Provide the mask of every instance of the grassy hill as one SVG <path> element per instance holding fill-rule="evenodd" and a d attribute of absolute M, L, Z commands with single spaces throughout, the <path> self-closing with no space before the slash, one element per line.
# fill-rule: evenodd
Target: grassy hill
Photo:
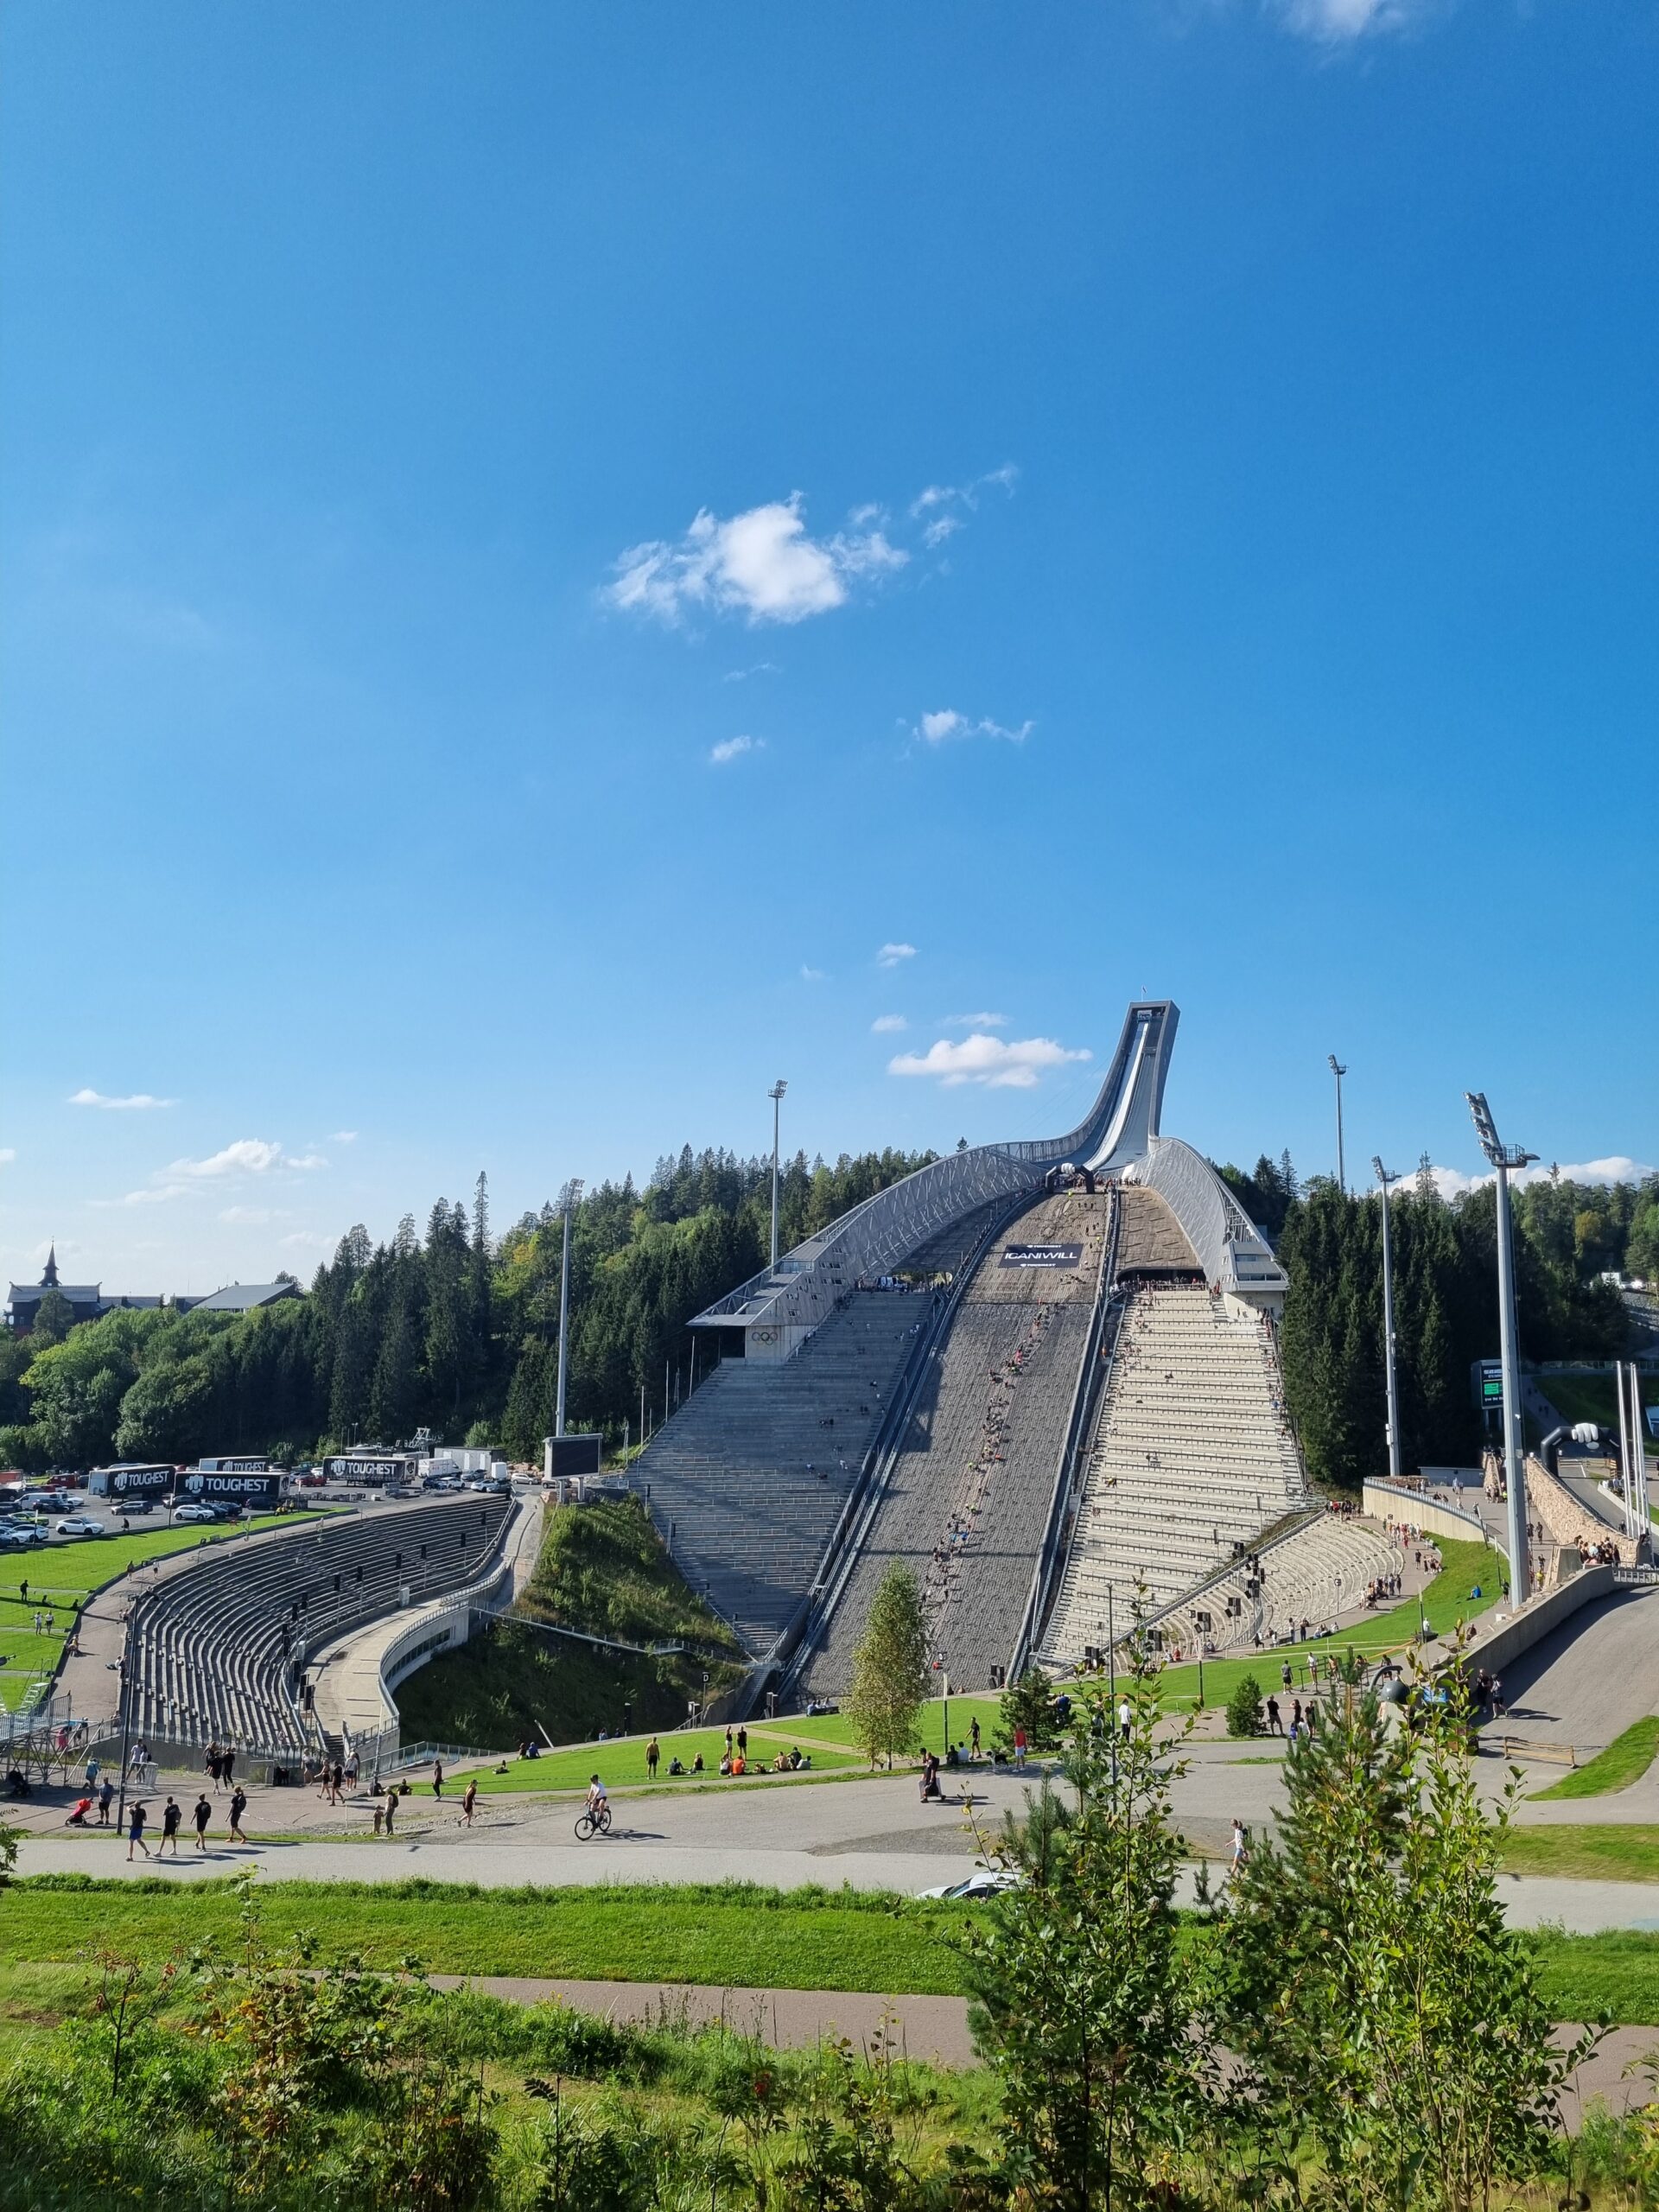
<path fill-rule="evenodd" d="M 1545 1370 L 1535 1375 L 1537 1385 L 1567 1422 L 1594 1421 L 1616 1437 L 1619 1430 L 1614 1378 L 1610 1372 L 1568 1372 Z M 1643 1407 L 1659 1402 L 1655 1378 L 1644 1375 L 1641 1379 Z M 1652 1439 L 1644 1439 L 1651 1450 Z"/>
<path fill-rule="evenodd" d="M 605 1732 L 674 1726 L 685 1718 L 689 1700 L 717 1694 L 741 1677 L 742 1657 L 732 1631 L 684 1585 L 637 1500 L 550 1509 L 531 1586 L 511 1617 L 410 1676 L 397 1693 L 404 1742 L 435 1741 L 507 1750 L 543 1733 L 557 1744 Z M 645 1654 L 608 1649 L 547 1631 L 554 1627 L 636 1645 L 668 1644 L 678 1649 Z"/>

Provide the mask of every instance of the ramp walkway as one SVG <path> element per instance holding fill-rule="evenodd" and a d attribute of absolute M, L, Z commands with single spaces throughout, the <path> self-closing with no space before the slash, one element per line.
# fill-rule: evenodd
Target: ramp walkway
<path fill-rule="evenodd" d="M 1110 1204 L 1108 1195 L 1067 1192 L 1044 1198 L 1005 1227 L 980 1262 L 911 1416 L 853 1570 L 799 1679 L 804 1694 L 837 1697 L 845 1690 L 872 1599 L 893 1562 L 908 1565 L 922 1586 L 934 1643 L 955 1688 L 987 1687 L 994 1669 L 1008 1664 L 1031 1588 L 1080 1364 L 1086 1350 Z M 1065 1255 L 1064 1266 L 1021 1263 L 1020 1251 Z"/>

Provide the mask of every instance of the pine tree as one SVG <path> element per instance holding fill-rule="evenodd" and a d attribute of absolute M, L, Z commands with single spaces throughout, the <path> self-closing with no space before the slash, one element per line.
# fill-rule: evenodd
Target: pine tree
<path fill-rule="evenodd" d="M 863 1637 L 854 1657 L 852 1684 L 844 1704 L 855 1739 L 874 1765 L 884 1756 L 890 1768 L 894 1755 L 904 1755 L 917 1747 L 919 1712 L 931 1688 L 926 1630 L 919 1587 L 912 1571 L 897 1562 L 888 1567 L 872 1603 Z"/>

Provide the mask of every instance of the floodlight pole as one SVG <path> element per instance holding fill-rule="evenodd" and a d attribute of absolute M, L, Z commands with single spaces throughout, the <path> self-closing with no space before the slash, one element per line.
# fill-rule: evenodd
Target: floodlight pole
<path fill-rule="evenodd" d="M 1342 1079 L 1348 1071 L 1346 1065 L 1339 1063 L 1333 1053 L 1327 1055 L 1328 1065 L 1335 1078 L 1336 1089 L 1336 1115 L 1338 1180 L 1339 1190 L 1345 1193 L 1345 1175 L 1342 1106 Z"/>
<path fill-rule="evenodd" d="M 1497 1223 L 1504 1452 L 1512 1605 L 1524 1603 L 1530 1592 L 1530 1556 L 1527 1519 L 1512 1225 L 1509 1176 L 1537 1158 L 1519 1147 L 1506 1146 L 1499 1140 L 1484 1094 L 1465 1094 L 1483 1151 L 1496 1172 Z"/>
<path fill-rule="evenodd" d="M 563 1217 L 559 1328 L 559 1340 L 555 1433 L 556 1438 L 564 1437 L 568 1358 L 568 1319 L 572 1211 L 581 1198 L 584 1185 L 581 1179 L 572 1179 L 563 1188 L 562 1209 Z"/>
<path fill-rule="evenodd" d="M 1390 1481 L 1397 1484 L 1402 1476 L 1396 1377 L 1396 1350 L 1393 1295 L 1389 1186 L 1402 1179 L 1387 1172 L 1379 1157 L 1374 1156 L 1372 1163 L 1382 1192 L 1382 1239 L 1388 1447 Z"/>
<path fill-rule="evenodd" d="M 774 1106 L 774 1139 L 772 1153 L 770 1262 L 771 1271 L 775 1274 L 779 1259 L 779 1151 L 780 1103 L 787 1089 L 785 1079 L 779 1078 L 767 1093 Z"/>

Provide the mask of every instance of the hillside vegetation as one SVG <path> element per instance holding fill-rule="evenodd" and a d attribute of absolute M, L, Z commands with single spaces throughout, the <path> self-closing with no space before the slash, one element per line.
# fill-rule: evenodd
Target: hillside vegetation
<path fill-rule="evenodd" d="M 685 1719 L 689 1703 L 720 1694 L 741 1678 L 741 1654 L 730 1630 L 690 1591 L 667 1556 L 638 1500 L 550 1510 L 534 1575 L 516 1613 L 411 1675 L 397 1692 L 404 1740 L 463 1744 L 490 1750 L 513 1748 L 528 1740 L 575 1741 L 594 1734 L 676 1726 Z M 651 1655 L 611 1650 L 547 1633 L 543 1624 L 641 1645 L 667 1643 L 680 1649 Z"/>

